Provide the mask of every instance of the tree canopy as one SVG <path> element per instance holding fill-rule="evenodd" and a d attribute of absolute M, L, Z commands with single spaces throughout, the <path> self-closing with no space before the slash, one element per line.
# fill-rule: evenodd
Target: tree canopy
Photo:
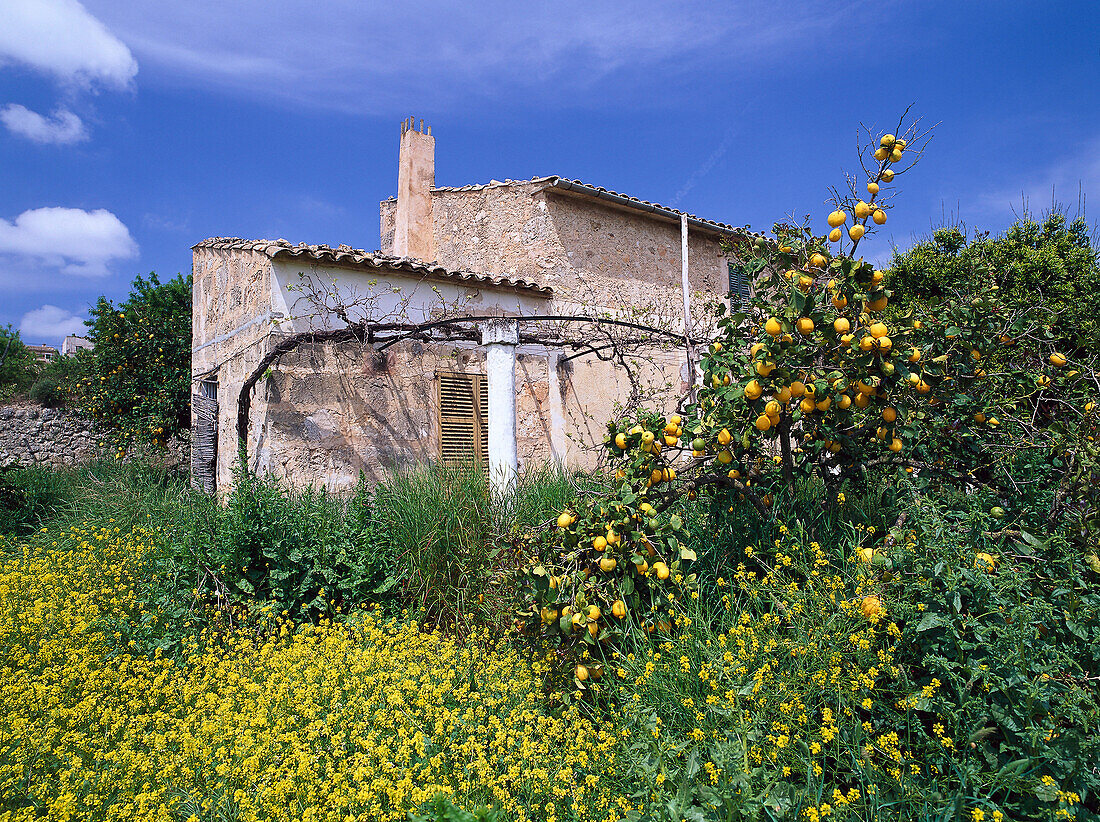
<path fill-rule="evenodd" d="M 191 276 L 178 276 L 162 284 L 152 272 L 148 279 L 138 276 L 126 301 L 118 305 L 102 296 L 90 312 L 89 337 L 95 345 L 94 351 L 84 354 L 86 367 L 79 385 L 83 408 L 96 420 L 117 432 L 120 451 L 133 442 L 164 443 L 172 434 L 189 425 L 190 348 L 191 340 Z"/>
<path fill-rule="evenodd" d="M 945 226 L 935 231 L 931 238 L 894 257 L 889 277 L 899 294 L 898 308 L 907 309 L 918 303 L 929 304 L 943 301 L 954 294 L 981 290 L 995 284 L 1000 287 L 1000 300 L 1012 310 L 1042 303 L 1055 313 L 1051 326 L 1060 344 L 1069 351 L 1100 354 L 1100 262 L 1094 237 L 1084 217 L 1071 218 L 1064 210 L 1056 209 L 1039 220 L 1026 213 L 999 237 L 980 232 L 969 234 L 964 226 Z"/>

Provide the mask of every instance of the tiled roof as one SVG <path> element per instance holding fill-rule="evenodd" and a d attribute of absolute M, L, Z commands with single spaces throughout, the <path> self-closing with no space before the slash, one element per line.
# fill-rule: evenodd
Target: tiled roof
<path fill-rule="evenodd" d="M 717 233 L 743 237 L 752 239 L 765 236 L 759 232 L 753 232 L 749 226 L 739 227 L 702 218 L 684 211 L 616 192 L 605 188 L 559 176 L 533 177 L 529 180 L 493 180 L 485 184 L 475 184 L 457 187 L 435 187 L 432 191 L 447 192 L 461 192 L 528 184 L 538 184 L 573 192 L 615 202 L 622 206 L 677 219 L 681 216 L 687 216 L 688 220 L 697 227 L 708 228 Z"/>
<path fill-rule="evenodd" d="M 552 291 L 549 287 L 529 280 L 461 270 L 451 270 L 436 264 L 409 257 L 400 257 L 357 249 L 342 244 L 335 248 L 325 245 L 292 244 L 286 240 L 250 240 L 238 238 L 211 238 L 194 245 L 193 249 L 202 248 L 257 251 L 264 253 L 271 258 L 295 259 L 324 264 L 332 264 L 355 268 L 396 270 L 422 274 L 431 277 L 462 282 L 475 285 L 523 290 L 546 296 L 552 295 Z"/>

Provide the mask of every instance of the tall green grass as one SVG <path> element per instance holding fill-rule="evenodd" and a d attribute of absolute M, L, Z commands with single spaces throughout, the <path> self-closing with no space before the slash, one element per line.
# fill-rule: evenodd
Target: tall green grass
<path fill-rule="evenodd" d="M 352 493 L 336 494 L 309 488 L 292 488 L 266 477 L 239 475 L 233 490 L 223 502 L 190 488 L 184 478 L 164 468 L 135 462 L 104 461 L 73 469 L 26 468 L 4 473 L 6 490 L 0 499 L 0 533 L 27 534 L 41 527 L 103 522 L 122 529 L 153 525 L 162 536 L 160 550 L 150 558 L 152 579 L 148 595 L 171 613 L 180 609 L 167 601 L 192 598 L 195 589 L 217 608 L 273 602 L 300 617 L 314 618 L 368 603 L 417 612 L 427 622 L 463 632 L 478 623 L 507 621 L 512 605 L 514 574 L 529 558 L 520 546 L 523 534 L 550 526 L 576 494 L 598 486 L 597 478 L 540 465 L 520 475 L 510 495 L 494 494 L 483 472 L 475 465 L 423 465 L 397 471 L 373 487 L 362 481 Z"/>

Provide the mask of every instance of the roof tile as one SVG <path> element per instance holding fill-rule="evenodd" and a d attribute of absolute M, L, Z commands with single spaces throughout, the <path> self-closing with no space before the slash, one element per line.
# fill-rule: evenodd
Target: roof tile
<path fill-rule="evenodd" d="M 325 263 L 360 268 L 397 270 L 419 273 L 432 277 L 485 286 L 523 290 L 546 296 L 552 295 L 552 288 L 529 280 L 462 270 L 453 270 L 414 258 L 393 256 L 340 245 L 335 248 L 325 245 L 292 244 L 285 239 L 271 240 L 253 240 L 231 237 L 217 237 L 204 240 L 196 244 L 192 249 L 205 248 L 227 250 L 258 251 L 273 259 L 278 258 L 302 259 L 318 263 Z"/>

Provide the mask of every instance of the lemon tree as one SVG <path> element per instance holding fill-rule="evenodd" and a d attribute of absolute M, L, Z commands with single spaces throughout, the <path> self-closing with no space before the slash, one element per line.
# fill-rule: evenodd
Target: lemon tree
<path fill-rule="evenodd" d="M 867 150 L 867 180 L 844 195 L 836 192 L 821 235 L 811 226 L 776 225 L 775 238 L 732 249 L 756 284 L 753 300 L 734 311 L 718 306 L 717 335 L 700 360 L 701 384 L 678 413 L 667 418 L 650 412 L 611 422 L 605 444 L 614 476 L 608 495 L 580 500 L 557 519 L 550 556 L 529 573 L 516 627 L 553 644 L 574 666 L 574 683 L 579 689 L 602 674 L 602 652 L 630 630 L 667 631 L 665 604 L 696 584 L 680 516 L 672 512 L 678 499 L 705 486 L 722 486 L 769 521 L 780 498 L 793 499 L 796 486 L 814 478 L 824 490 L 822 505 L 834 505 L 846 480 L 888 482 L 889 472 L 905 472 L 913 488 L 949 482 L 964 490 L 980 485 L 1014 494 L 1021 454 L 1044 454 L 1043 482 L 1061 483 L 1060 504 L 1095 522 L 1094 448 L 1088 440 L 1098 382 L 1092 370 L 1059 351 L 1041 312 L 1006 308 L 994 287 L 902 313 L 892 309 L 889 277 L 856 253 L 865 236 L 886 222 L 892 182 L 913 164 L 905 158 L 923 136 L 911 129 L 907 136 L 883 135 Z"/>

